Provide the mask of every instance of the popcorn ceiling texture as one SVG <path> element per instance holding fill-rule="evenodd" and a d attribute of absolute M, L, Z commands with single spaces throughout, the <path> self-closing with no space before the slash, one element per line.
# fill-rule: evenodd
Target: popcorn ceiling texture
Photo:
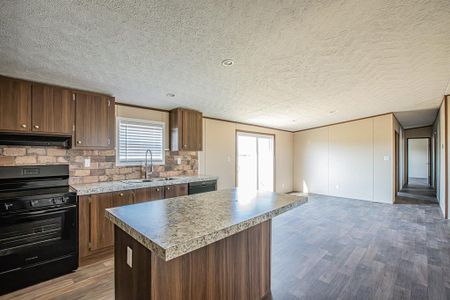
<path fill-rule="evenodd" d="M 143 178 L 143 167 L 139 166 L 116 166 L 115 161 L 115 150 L 84 150 L 64 149 L 48 147 L 34 147 L 0 146 L 0 166 L 64 164 L 69 164 L 70 170 L 70 184 L 91 183 L 118 180 Z M 157 177 L 184 176 L 192 176 L 197 175 L 198 167 L 198 163 L 197 152 L 174 152 L 166 151 L 165 165 L 155 165 L 153 175 Z M 84 158 L 91 158 L 91 165 L 88 169 L 84 167 Z M 181 164 L 176 164 L 176 158 L 181 158 Z"/>
<path fill-rule="evenodd" d="M 0 74 L 112 94 L 120 102 L 169 109 L 180 106 L 200 110 L 206 116 L 295 130 L 383 113 L 438 108 L 450 80 L 450 0 L 324 0 L 288 1 L 148 0 L 123 1 L 99 0 L 60 1 L 50 0 L 0 1 Z M 223 67 L 220 62 L 228 57 L 236 61 L 232 67 Z M 166 93 L 174 93 L 176 97 L 168 98 Z"/>

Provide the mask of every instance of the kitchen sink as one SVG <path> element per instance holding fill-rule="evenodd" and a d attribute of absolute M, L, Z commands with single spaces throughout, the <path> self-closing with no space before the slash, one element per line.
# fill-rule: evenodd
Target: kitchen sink
<path fill-rule="evenodd" d="M 136 183 L 145 183 L 152 182 L 167 181 L 174 180 L 178 178 L 170 177 L 166 177 L 164 178 L 159 178 L 141 179 L 135 179 L 121 180 L 121 182 L 133 184 Z"/>
<path fill-rule="evenodd" d="M 141 183 L 152 182 L 155 180 L 151 179 L 131 179 L 127 180 L 121 180 L 122 182 L 127 183 Z"/>

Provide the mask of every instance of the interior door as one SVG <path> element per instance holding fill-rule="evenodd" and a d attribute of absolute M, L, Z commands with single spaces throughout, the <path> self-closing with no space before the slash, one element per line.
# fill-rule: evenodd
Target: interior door
<path fill-rule="evenodd" d="M 241 132 L 237 132 L 237 141 L 236 145 L 237 149 L 237 175 L 237 187 L 257 190 L 274 191 L 274 136 L 253 133 Z"/>
<path fill-rule="evenodd" d="M 0 130 L 11 131 L 31 131 L 30 125 L 31 121 L 31 84 L 24 81 L 0 77 L 0 99 L 1 103 L 0 108 Z"/>
<path fill-rule="evenodd" d="M 73 131 L 74 120 L 74 102 L 70 91 L 62 88 L 37 84 L 33 84 L 32 89 L 32 131 L 36 132 L 55 133 L 71 135 Z"/>

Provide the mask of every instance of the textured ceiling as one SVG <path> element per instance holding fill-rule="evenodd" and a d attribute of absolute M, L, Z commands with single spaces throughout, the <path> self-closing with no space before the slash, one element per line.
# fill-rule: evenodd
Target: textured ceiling
<path fill-rule="evenodd" d="M 405 129 L 417 127 L 433 125 L 438 113 L 438 109 L 427 109 L 425 110 L 420 110 L 400 112 L 394 113 L 397 119 L 402 125 Z"/>
<path fill-rule="evenodd" d="M 105 1 L 1 0 L 0 5 L 0 74 L 112 94 L 121 102 L 168 109 L 180 106 L 201 110 L 207 116 L 294 130 L 302 129 L 381 113 L 437 108 L 450 81 L 450 2 L 446 0 L 412 1 L 374 0 L 250 1 L 181 1 L 165 0 Z M 236 62 L 232 67 L 223 67 L 220 62 L 228 57 Z M 166 93 L 175 93 L 175 98 L 166 97 Z"/>

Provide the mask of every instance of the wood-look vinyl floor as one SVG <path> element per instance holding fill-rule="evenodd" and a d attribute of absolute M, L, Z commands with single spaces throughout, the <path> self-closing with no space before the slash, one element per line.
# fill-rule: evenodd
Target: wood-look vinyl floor
<path fill-rule="evenodd" d="M 412 204 L 399 204 L 393 205 L 315 195 L 310 195 L 310 202 L 273 220 L 272 279 L 272 299 L 450 299 L 450 225 L 448 221 L 443 220 L 437 204 L 420 205 Z M 9 299 L 113 299 L 113 263 L 111 259 L 81 268 L 77 272 L 15 292 L 0 298 Z"/>

